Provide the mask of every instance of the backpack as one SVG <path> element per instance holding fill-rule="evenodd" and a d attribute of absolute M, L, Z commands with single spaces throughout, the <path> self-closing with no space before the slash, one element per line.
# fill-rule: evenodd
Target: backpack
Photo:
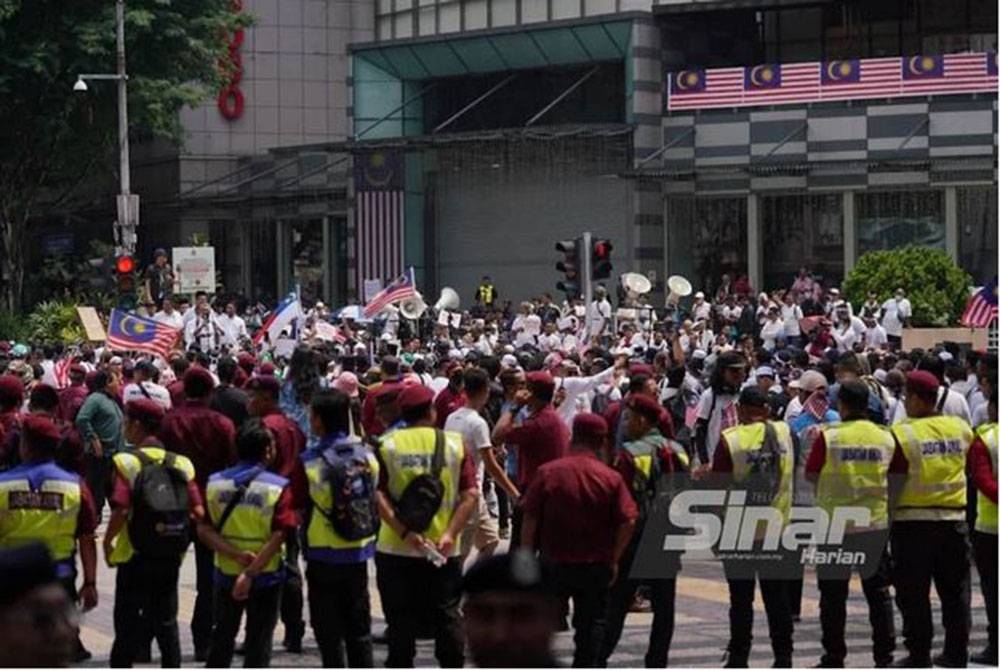
<path fill-rule="evenodd" d="M 659 448 L 653 448 L 651 455 L 651 470 L 648 478 L 635 463 L 637 455 L 633 453 L 626 447 L 618 451 L 623 467 L 618 469 L 627 473 L 631 476 L 626 477 L 626 482 L 639 510 L 639 519 L 645 519 L 649 517 L 657 497 L 657 490 L 663 469 L 661 460 L 663 456 Z"/>
<path fill-rule="evenodd" d="M 750 473 L 744 482 L 744 487 L 747 493 L 746 505 L 751 506 L 771 506 L 780 491 L 781 486 L 783 451 L 772 423 L 768 420 L 765 424 L 765 432 L 762 447 L 753 455 L 750 465 Z"/>
<path fill-rule="evenodd" d="M 375 495 L 377 483 L 368 458 L 368 452 L 362 441 L 353 440 L 336 443 L 321 454 L 327 465 L 326 477 L 330 487 L 332 505 L 329 511 L 317 507 L 330 523 L 337 534 L 344 539 L 350 541 L 360 540 L 376 534 L 379 527 L 379 516 Z"/>
<path fill-rule="evenodd" d="M 444 463 L 445 433 L 438 428 L 435 432 L 435 447 L 430 473 L 422 473 L 409 482 L 396 503 L 396 515 L 411 532 L 422 533 L 430 526 L 441 505 L 444 494 L 444 485 L 440 478 Z"/>
<path fill-rule="evenodd" d="M 191 528 L 189 514 L 188 482 L 183 472 L 176 466 L 176 455 L 167 451 L 162 463 L 157 463 L 140 449 L 133 452 L 141 464 L 141 468 L 134 482 L 132 490 L 132 505 L 128 526 L 130 540 L 137 553 L 144 557 L 177 559 L 186 551 L 191 539 Z"/>

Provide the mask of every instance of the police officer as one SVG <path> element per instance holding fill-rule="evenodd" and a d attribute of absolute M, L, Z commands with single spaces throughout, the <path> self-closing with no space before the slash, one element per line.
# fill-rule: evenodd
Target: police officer
<path fill-rule="evenodd" d="M 758 386 L 744 388 L 738 399 L 739 425 L 723 431 L 712 460 L 712 471 L 722 484 L 733 490 L 745 492 L 747 506 L 774 506 L 786 523 L 790 515 L 794 461 L 793 444 L 790 430 L 786 422 L 768 422 L 770 408 L 767 396 Z M 730 591 L 730 637 L 727 667 L 747 667 L 751 647 L 755 582 L 759 580 L 761 593 L 767 616 L 775 667 L 790 667 L 792 660 L 792 618 L 788 596 L 788 556 L 766 557 L 754 561 L 753 556 L 727 556 L 723 553 L 723 564 Z M 761 541 L 766 531 L 758 526 L 753 552 L 761 551 Z"/>
<path fill-rule="evenodd" d="M 237 438 L 237 465 L 209 476 L 206 491 L 206 515 L 198 525 L 199 538 L 215 552 L 214 620 L 207 662 L 208 667 L 229 667 L 232 661 L 235 638 L 245 609 L 247 617 L 245 652 L 245 667 L 269 667 L 284 576 L 281 552 L 286 536 L 296 530 L 297 521 L 288 480 L 267 470 L 275 455 L 273 435 L 258 419 L 250 419 L 244 425 Z"/>
<path fill-rule="evenodd" d="M 0 548 L 10 548 L 38 541 L 46 546 L 55 564 L 57 578 L 72 601 L 81 600 L 84 610 L 94 609 L 98 600 L 96 585 L 96 547 L 94 537 L 97 521 L 93 498 L 86 484 L 80 477 L 57 466 L 53 460 L 62 438 L 59 428 L 50 418 L 38 415 L 26 415 L 22 421 L 19 466 L 0 474 Z M 74 557 L 78 546 L 84 579 L 78 596 L 75 584 L 77 575 Z M 74 660 L 80 662 L 91 658 L 77 636 Z"/>
<path fill-rule="evenodd" d="M 805 469 L 805 477 L 816 484 L 815 504 L 832 518 L 839 508 L 865 508 L 871 513 L 868 524 L 848 527 L 844 541 L 835 546 L 817 548 L 821 551 L 861 552 L 866 560 L 858 566 L 873 628 L 873 654 L 875 667 L 887 667 L 892 661 L 895 642 L 892 602 L 889 589 L 891 567 L 887 551 L 888 531 L 888 469 L 895 445 L 890 432 L 868 419 L 869 389 L 865 382 L 855 379 L 842 382 L 838 395 L 838 410 L 843 422 L 825 425 L 813 443 Z M 847 652 L 845 640 L 846 608 L 851 566 L 821 564 L 816 566 L 820 594 L 820 616 L 824 653 L 820 663 L 822 667 L 843 667 Z"/>
<path fill-rule="evenodd" d="M 320 437 L 318 445 L 301 454 L 306 482 L 295 480 L 296 496 L 303 513 L 303 552 L 306 557 L 310 618 L 325 667 L 345 667 L 345 659 L 349 667 L 373 667 L 370 606 L 368 586 L 368 561 L 374 556 L 378 518 L 371 507 L 373 531 L 359 538 L 346 539 L 338 533 L 330 519 L 335 510 L 334 489 L 331 483 L 331 465 L 342 459 L 357 457 L 365 469 L 362 494 L 371 498 L 367 500 L 355 499 L 353 504 L 362 509 L 374 505 L 374 491 L 378 482 L 379 465 L 375 456 L 350 433 L 350 399 L 346 394 L 333 390 L 316 392 L 310 404 L 311 432 Z"/>
<path fill-rule="evenodd" d="M 997 635 L 997 574 L 998 566 L 997 497 L 998 430 L 997 419 L 997 390 L 993 387 L 988 400 L 989 422 L 979 427 L 977 437 L 969 451 L 969 469 L 977 491 L 977 514 L 973 536 L 973 546 L 988 618 L 988 645 L 982 652 L 970 656 L 973 662 L 996 667 L 998 658 Z"/>
<path fill-rule="evenodd" d="M 489 310 L 492 309 L 498 295 L 496 290 L 489 275 L 484 275 L 477 289 L 474 302 Z"/>
<path fill-rule="evenodd" d="M 109 663 L 112 667 L 131 667 L 144 637 L 144 619 L 148 620 L 159 645 L 163 667 L 180 667 L 181 655 L 177 621 L 179 568 L 184 554 L 179 552 L 176 557 L 154 558 L 136 550 L 131 540 L 128 524 L 134 486 L 145 462 L 162 464 L 169 460 L 186 480 L 189 511 L 192 521 L 197 522 L 204 514 L 201 492 L 195 481 L 194 467 L 189 459 L 166 451 L 155 436 L 164 417 L 164 410 L 158 402 L 143 399 L 131 402 L 126 406 L 124 432 L 125 441 L 134 446 L 134 451 L 116 453 L 113 458 L 114 480 L 110 501 L 113 510 L 103 541 L 106 560 L 110 566 L 117 567 L 114 613 L 115 636 Z"/>
<path fill-rule="evenodd" d="M 628 486 L 639 510 L 637 528 L 620 562 L 618 580 L 612 585 L 601 660 L 604 667 L 618 643 L 629 607 L 638 588 L 645 585 L 653 608 L 653 618 L 645 661 L 646 667 L 666 667 L 674 626 L 674 611 L 676 588 L 676 575 L 681 565 L 677 552 L 663 553 L 661 547 L 657 547 L 657 570 L 663 576 L 653 579 L 632 579 L 630 575 L 639 550 L 644 525 L 651 515 L 657 499 L 667 494 L 671 475 L 688 470 L 689 459 L 682 445 L 666 438 L 658 428 L 664 408 L 648 395 L 633 392 L 627 400 L 625 407 L 623 448 L 616 453 L 614 465 Z"/>
<path fill-rule="evenodd" d="M 902 478 L 898 494 L 892 489 L 894 513 L 891 528 L 891 541 L 897 602 L 903 616 L 903 636 L 909 655 L 898 663 L 905 667 L 930 667 L 933 629 L 929 592 L 932 579 L 941 601 L 945 640 L 943 654 L 933 659 L 935 666 L 963 667 L 967 664 L 970 612 L 970 579 L 968 533 L 966 521 L 966 456 L 973 438 L 971 427 L 960 417 L 941 415 L 937 409 L 939 380 L 928 371 L 920 370 L 907 374 L 905 406 L 908 419 L 892 427 L 896 446 L 889 473 Z"/>
<path fill-rule="evenodd" d="M 473 458 L 466 456 L 460 435 L 435 429 L 434 393 L 426 387 L 412 384 L 400 392 L 399 403 L 406 426 L 386 435 L 377 450 L 380 466 L 378 505 L 382 522 L 376 546 L 377 582 L 387 622 L 389 651 L 386 663 L 388 667 L 412 667 L 415 651 L 415 639 L 422 621 L 433 620 L 435 632 L 435 656 L 442 667 L 461 667 L 464 657 L 459 608 L 461 565 L 458 538 L 477 505 L 478 495 Z M 435 475 L 441 486 L 440 502 L 436 508 L 415 505 L 409 491 L 428 491 Z"/>

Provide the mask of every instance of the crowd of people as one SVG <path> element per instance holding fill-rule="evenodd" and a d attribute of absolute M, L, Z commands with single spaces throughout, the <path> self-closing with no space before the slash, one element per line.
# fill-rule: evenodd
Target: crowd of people
<path fill-rule="evenodd" d="M 0 620 L 22 631 L 17 644 L 0 645 L 1 665 L 61 664 L 90 657 L 75 633 L 72 603 L 98 607 L 96 530 L 104 518 L 103 558 L 115 571 L 113 667 L 149 660 L 155 638 L 164 668 L 181 664 L 177 584 L 181 562 L 193 543 L 198 595 L 190 623 L 195 661 L 226 668 L 240 651 L 248 668 L 269 665 L 277 620 L 284 624 L 286 650 L 301 652 L 307 614 L 325 667 L 373 665 L 368 566 L 372 560 L 385 618 L 389 668 L 412 666 L 418 638 L 433 638 L 440 665 L 460 668 L 469 652 L 478 666 L 550 666 L 555 631 L 573 626 L 575 667 L 603 667 L 614 654 L 628 612 L 645 600 L 653 610 L 646 666 L 668 664 L 682 551 L 662 551 L 670 504 L 685 489 L 741 490 L 787 523 L 796 508 L 863 507 L 869 519 L 854 524 L 847 548 L 874 547 L 863 577 L 877 667 L 894 661 L 893 591 L 903 620 L 904 665 L 963 667 L 970 658 L 970 539 L 986 603 L 989 645 L 971 659 L 997 665 L 997 357 L 946 343 L 931 350 L 901 350 L 901 335 L 913 310 L 901 288 L 854 306 L 801 273 L 787 290 L 754 296 L 723 283 L 711 302 L 699 291 L 690 303 L 653 311 L 627 295 L 615 311 L 603 286 L 590 305 L 543 296 L 512 308 L 485 277 L 472 308 L 458 318 L 407 320 L 392 308 L 373 322 L 339 318 L 336 338 L 322 337 L 316 324 L 332 318 L 324 305 L 316 303 L 294 329 L 291 351 L 251 339 L 255 325 L 238 316 L 238 301 L 197 295 L 193 306 L 159 288 L 144 313 L 184 333 L 168 359 L 86 345 L 0 343 L 0 567 Z M 754 591 L 760 583 L 776 667 L 791 667 L 804 572 L 796 559 L 775 574 L 762 562 L 720 555 L 730 593 L 728 667 L 746 667 L 750 657 Z M 818 568 L 824 667 L 842 667 L 848 653 L 844 636 L 850 566 Z M 931 580 L 943 605 L 944 652 L 932 659 Z M 42 616 L 49 623 L 43 632 L 29 630 Z"/>

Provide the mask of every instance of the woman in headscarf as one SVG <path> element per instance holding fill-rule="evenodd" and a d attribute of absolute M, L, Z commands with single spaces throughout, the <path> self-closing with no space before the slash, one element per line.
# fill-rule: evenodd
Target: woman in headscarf
<path fill-rule="evenodd" d="M 321 374 L 315 352 L 309 346 L 299 345 L 294 351 L 285 372 L 279 398 L 279 405 L 283 413 L 298 424 L 307 439 L 306 447 L 310 448 L 318 444 L 318 437 L 313 434 L 310 427 L 309 406 L 315 392 L 325 387 L 325 379 Z"/>

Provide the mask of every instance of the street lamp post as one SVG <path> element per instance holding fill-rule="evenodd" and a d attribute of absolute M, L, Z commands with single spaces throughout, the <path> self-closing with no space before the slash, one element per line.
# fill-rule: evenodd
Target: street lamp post
<path fill-rule="evenodd" d="M 136 230 L 139 220 L 139 197 L 130 192 L 130 158 L 128 132 L 127 87 L 124 29 L 124 0 L 116 0 L 116 74 L 79 74 L 72 90 L 79 92 L 88 91 L 86 80 L 116 80 L 118 91 L 118 117 L 120 192 L 117 198 L 117 217 L 115 225 L 115 235 L 116 254 L 134 254 L 136 246 Z"/>

